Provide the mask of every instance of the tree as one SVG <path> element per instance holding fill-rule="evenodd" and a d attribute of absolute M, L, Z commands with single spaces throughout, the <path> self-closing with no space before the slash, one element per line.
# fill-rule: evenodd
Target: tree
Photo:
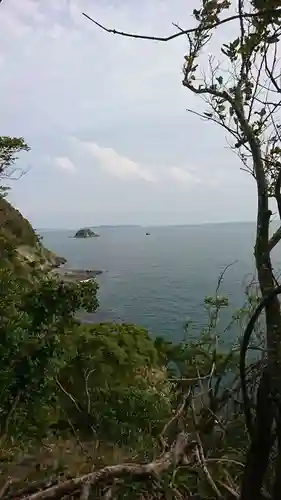
<path fill-rule="evenodd" d="M 281 498 L 281 316 L 279 299 L 273 293 L 277 282 L 272 265 L 271 252 L 281 239 L 281 227 L 270 237 L 270 223 L 272 216 L 270 205 L 271 201 L 276 203 L 280 224 L 281 220 L 281 123 L 280 115 L 281 85 L 279 64 L 281 27 L 281 9 L 279 0 L 252 0 L 248 3 L 244 0 L 198 0 L 199 7 L 192 12 L 197 23 L 195 28 L 185 30 L 178 26 L 178 31 L 169 37 L 162 37 L 130 34 L 107 28 L 85 14 L 84 15 L 105 31 L 130 37 L 163 41 L 167 41 L 183 35 L 187 37 L 188 51 L 185 56 L 183 85 L 189 91 L 202 98 L 208 108 L 201 112 L 190 110 L 203 119 L 214 123 L 226 130 L 232 141 L 231 147 L 237 154 L 242 164 L 242 168 L 252 176 L 256 184 L 258 201 L 255 248 L 254 253 L 260 292 L 263 300 L 271 294 L 271 299 L 265 307 L 267 357 L 257 393 L 256 415 L 253 421 L 246 392 L 244 391 L 245 412 L 250 441 L 241 491 L 241 500 L 255 500 L 261 498 L 261 492 L 273 444 L 276 443 L 275 478 L 271 496 L 275 500 Z M 234 37 L 222 44 L 220 60 L 210 55 L 207 68 L 201 57 L 216 30 L 222 25 L 230 22 L 236 26 Z M 248 347 L 244 345 L 243 351 L 244 355 Z"/>
<path fill-rule="evenodd" d="M 56 416 L 57 398 L 56 378 L 59 373 L 76 354 L 79 324 L 75 317 L 77 310 L 85 309 L 89 311 L 95 311 L 98 305 L 97 298 L 97 284 L 93 282 L 77 284 L 73 283 L 65 283 L 41 275 L 35 270 L 37 277 L 36 281 L 28 281 L 1 265 L 0 272 L 0 387 L 0 436 L 1 442 L 4 437 L 17 438 L 20 443 L 31 437 L 43 435 Z"/>
<path fill-rule="evenodd" d="M 165 423 L 171 416 L 171 384 L 167 379 L 166 369 L 159 363 L 157 351 L 152 340 L 147 331 L 134 325 L 105 323 L 88 326 L 81 324 L 76 343 L 77 352 L 69 364 L 61 372 L 59 377 L 61 390 L 60 406 L 63 410 L 61 423 L 64 427 L 66 414 L 75 427 L 86 436 L 95 437 L 123 445 L 129 443 L 135 446 L 138 441 L 149 441 L 158 436 Z"/>
<path fill-rule="evenodd" d="M 23 175 L 24 172 L 21 168 L 13 166 L 18 158 L 18 154 L 24 151 L 27 152 L 31 149 L 21 136 L 20 138 L 5 136 L 0 136 L 0 182 L 11 180 L 15 180 L 19 178 Z M 4 195 L 9 188 L 5 186 L 0 185 L 0 195 Z"/>

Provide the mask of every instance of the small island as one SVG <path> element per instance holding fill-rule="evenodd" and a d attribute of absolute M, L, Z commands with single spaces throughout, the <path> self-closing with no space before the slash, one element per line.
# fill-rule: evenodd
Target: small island
<path fill-rule="evenodd" d="M 89 228 L 82 228 L 77 231 L 74 237 L 77 238 L 84 238 L 99 237 L 99 235 L 94 232 Z"/>

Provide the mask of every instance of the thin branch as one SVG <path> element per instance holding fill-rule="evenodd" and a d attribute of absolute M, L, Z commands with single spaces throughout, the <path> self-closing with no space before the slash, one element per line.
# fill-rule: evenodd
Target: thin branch
<path fill-rule="evenodd" d="M 216 481 L 227 491 L 231 498 L 233 498 L 235 500 L 237 499 L 238 500 L 240 497 L 239 493 L 234 490 L 233 487 L 231 487 L 220 480 Z M 258 499 L 261 500 L 263 499 Z"/>
<path fill-rule="evenodd" d="M 66 390 L 62 385 L 57 378 L 55 379 L 56 383 L 62 392 L 72 401 L 75 406 L 77 410 L 77 411 L 81 412 L 81 409 L 78 404 L 74 397 L 67 391 Z"/>
<path fill-rule="evenodd" d="M 265 54 L 263 54 L 260 64 L 258 68 L 252 95 L 251 101 L 249 107 L 248 117 L 247 118 L 249 122 L 251 118 L 255 100 L 259 101 L 257 96 L 258 94 L 258 90 L 260 83 L 260 79 L 262 70 L 264 65 L 265 59 Z"/>
<path fill-rule="evenodd" d="M 236 465 L 242 468 L 246 467 L 245 466 L 243 463 L 236 460 L 225 458 L 221 457 L 223 458 L 209 458 L 205 459 L 205 462 L 208 463 L 214 462 L 215 463 L 227 463 Z"/>
<path fill-rule="evenodd" d="M 2 444 L 8 433 L 9 424 L 18 405 L 20 401 L 20 399 L 22 395 L 22 391 L 19 390 L 18 392 L 7 416 L 5 422 L 4 432 L 1 434 L 0 439 L 0 444 Z"/>
<path fill-rule="evenodd" d="M 166 423 L 159 437 L 161 444 L 165 450 L 166 444 L 164 438 L 165 434 L 166 434 L 168 429 L 172 424 L 178 420 L 184 411 L 189 400 L 190 400 L 191 390 L 189 390 L 188 393 L 183 396 L 183 400 L 181 405 L 180 405 L 178 409 L 171 419 Z"/>
<path fill-rule="evenodd" d="M 238 140 L 238 133 L 237 133 L 232 129 L 228 126 L 222 122 L 218 120 L 212 116 L 207 116 L 201 113 L 191 109 L 192 108 L 188 108 L 185 110 L 199 117 L 205 121 L 211 121 L 216 124 L 223 127 L 224 129 L 232 135 L 233 135 L 236 140 Z"/>
<path fill-rule="evenodd" d="M 92 404 L 90 393 L 88 384 L 89 378 L 95 370 L 96 369 L 90 369 L 92 370 L 87 370 L 87 375 L 85 372 L 85 389 L 87 397 L 87 411 L 89 415 L 91 412 L 91 402 Z"/>
<path fill-rule="evenodd" d="M 197 444 L 196 451 L 196 455 L 199 463 L 206 477 L 206 479 L 210 486 L 216 495 L 218 499 L 223 500 L 222 494 L 221 494 L 214 481 L 210 473 L 206 464 L 203 446 L 202 443 L 200 436 L 198 432 L 195 433 L 196 437 Z M 191 404 L 192 412 L 193 422 L 195 429 L 196 427 L 196 422 L 195 411 L 193 403 Z"/>
<path fill-rule="evenodd" d="M 84 12 L 81 14 L 93 23 L 102 30 L 108 33 L 136 39 L 149 40 L 153 41 L 168 42 L 183 35 L 195 33 L 198 29 L 198 27 L 178 31 L 166 37 L 144 35 L 125 32 L 119 30 L 108 28 L 97 21 Z M 260 18 L 270 14 L 275 15 L 275 14 L 280 15 L 281 13 L 281 9 L 270 9 L 265 12 L 261 11 L 249 13 L 244 13 L 243 16 L 244 19 L 249 19 L 258 17 Z M 210 30 L 227 23 L 240 19 L 240 14 L 236 15 L 233 15 L 209 25 L 206 26 L 206 30 Z"/>
<path fill-rule="evenodd" d="M 6 493 L 10 487 L 13 482 L 13 481 L 10 477 L 4 484 L 1 488 L 0 491 L 0 499 L 4 498 L 3 497 Z"/>
<path fill-rule="evenodd" d="M 274 233 L 270 239 L 268 243 L 268 247 L 270 253 L 276 245 L 280 242 L 281 238 L 281 225 Z M 281 207 L 280 208 L 281 210 Z"/>
<path fill-rule="evenodd" d="M 226 265 L 221 273 L 220 272 L 219 278 L 217 283 L 216 292 L 216 296 L 217 296 L 222 283 L 225 275 L 229 268 L 233 266 L 234 264 L 238 263 L 238 260 L 236 260 Z"/>
<path fill-rule="evenodd" d="M 266 72 L 269 78 L 275 89 L 278 93 L 281 93 L 281 88 L 278 84 L 276 80 L 276 78 L 273 74 L 273 70 L 276 65 L 277 59 L 277 44 L 275 43 L 274 53 L 272 65 L 271 70 L 269 67 L 267 58 L 268 54 L 268 52 L 269 46 L 265 52 L 265 66 Z"/>

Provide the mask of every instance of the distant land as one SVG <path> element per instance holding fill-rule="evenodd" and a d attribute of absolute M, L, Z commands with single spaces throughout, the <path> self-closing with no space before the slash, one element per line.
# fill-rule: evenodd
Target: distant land
<path fill-rule="evenodd" d="M 138 224 L 132 225 L 125 225 L 127 224 L 121 225 L 116 225 L 118 224 L 114 225 L 97 225 L 93 226 L 87 225 L 88 228 L 92 229 L 103 228 L 107 229 L 124 228 L 136 228 L 147 227 L 149 226 L 136 225 Z M 35 230 L 39 232 L 42 231 L 63 231 L 61 230 L 70 231 L 75 231 L 76 229 L 72 227 L 73 228 L 65 227 L 61 227 L 59 228 L 36 228 Z"/>
<path fill-rule="evenodd" d="M 91 229 L 96 229 L 100 228 L 103 229 L 114 229 L 125 228 L 123 229 L 132 228 L 149 228 L 172 227 L 189 227 L 209 225 L 227 225 L 232 224 L 230 225 L 241 224 L 252 224 L 256 222 L 255 220 L 249 220 L 247 221 L 228 221 L 206 222 L 197 223 L 175 224 L 119 224 L 107 225 L 103 224 L 99 225 L 86 225 Z M 77 228 L 70 227 L 48 228 L 37 228 L 35 229 L 37 232 L 44 231 L 42 232 L 49 231 L 73 231 L 77 230 Z"/>
<path fill-rule="evenodd" d="M 122 225 L 122 224 L 117 225 L 118 224 L 114 225 L 100 225 L 96 227 L 103 228 L 131 228 L 140 227 L 144 227 L 144 226 L 136 224 L 132 225 L 126 224 Z"/>

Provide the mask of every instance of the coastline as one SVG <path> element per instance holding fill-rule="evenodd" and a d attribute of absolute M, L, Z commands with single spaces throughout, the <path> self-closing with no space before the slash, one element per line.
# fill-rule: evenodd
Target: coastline
<path fill-rule="evenodd" d="M 86 282 L 95 279 L 97 276 L 102 274 L 102 270 L 95 270 L 75 269 L 59 267 L 51 271 L 53 275 L 55 275 L 64 281 L 71 282 Z"/>

